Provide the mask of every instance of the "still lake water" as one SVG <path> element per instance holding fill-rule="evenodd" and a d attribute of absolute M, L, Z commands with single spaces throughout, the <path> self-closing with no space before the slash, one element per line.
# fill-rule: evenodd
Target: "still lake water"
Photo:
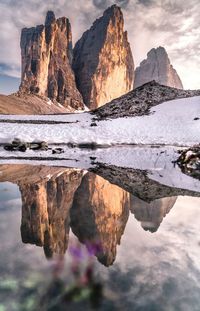
<path fill-rule="evenodd" d="M 42 170 L 29 166 L 25 175 L 26 167 L 10 166 L 3 167 L 3 175 L 7 171 L 7 176 L 0 185 L 0 310 L 84 310 L 97 309 L 106 310 L 169 311 L 200 311 L 200 198 L 193 196 L 183 196 L 169 195 L 165 198 L 155 193 L 155 200 L 147 198 L 140 198 L 111 183 L 107 180 L 90 172 L 70 168 L 62 171 L 52 171 L 44 180 Z M 79 292 L 63 300 L 57 292 L 59 286 L 68 291 L 73 287 L 79 288 Z M 93 303 L 89 292 L 94 287 L 96 291 L 94 295 L 98 301 Z M 93 274 L 93 281 L 88 280 L 88 268 Z"/>

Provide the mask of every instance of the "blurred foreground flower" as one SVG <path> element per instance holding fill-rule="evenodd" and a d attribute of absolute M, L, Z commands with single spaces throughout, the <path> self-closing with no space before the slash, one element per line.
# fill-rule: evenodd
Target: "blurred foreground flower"
<path fill-rule="evenodd" d="M 63 310 L 73 308 L 73 310 L 75 305 L 77 310 L 85 308 L 98 308 L 101 304 L 103 293 L 103 287 L 101 283 L 96 280 L 95 271 L 94 255 L 101 251 L 100 243 L 95 242 L 94 244 L 87 242 L 86 247 L 78 242 L 71 242 L 68 249 L 70 256 L 70 263 L 67 267 L 68 273 L 65 273 L 65 262 L 63 256 L 59 256 L 51 262 L 52 278 L 49 285 L 46 290 L 44 290 L 39 300 L 38 307 L 41 311 L 45 310 L 56 311 Z"/>

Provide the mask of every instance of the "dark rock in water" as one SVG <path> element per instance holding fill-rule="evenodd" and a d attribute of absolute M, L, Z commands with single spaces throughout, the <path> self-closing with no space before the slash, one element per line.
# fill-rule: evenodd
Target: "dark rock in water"
<path fill-rule="evenodd" d="M 64 153 L 64 150 L 61 148 L 56 148 L 52 150 L 52 154 L 59 154 Z"/>
<path fill-rule="evenodd" d="M 78 145 L 73 143 L 69 143 L 66 145 L 70 148 L 74 148 Z"/>
<path fill-rule="evenodd" d="M 27 149 L 27 145 L 25 144 L 23 144 L 18 147 L 18 151 L 25 152 Z"/>
<path fill-rule="evenodd" d="M 97 149 L 97 144 L 94 142 L 90 143 L 82 143 L 77 145 L 77 147 L 85 149 L 85 148 L 88 149 Z"/>
<path fill-rule="evenodd" d="M 192 120 L 196 120 L 194 121 L 199 120 L 200 120 L 200 118 L 198 117 L 196 117 Z"/>
<path fill-rule="evenodd" d="M 16 138 L 12 141 L 12 145 L 17 147 L 18 146 L 22 144 L 22 141 L 20 139 Z"/>
<path fill-rule="evenodd" d="M 177 163 L 183 173 L 200 180 L 200 145 L 185 150 L 180 152 L 180 155 L 175 163 Z"/>
<path fill-rule="evenodd" d="M 14 151 L 14 147 L 10 144 L 6 144 L 4 147 L 5 150 L 8 151 Z"/>
<path fill-rule="evenodd" d="M 15 138 L 12 142 L 11 144 L 6 144 L 4 147 L 5 150 L 10 151 L 18 151 L 25 152 L 27 150 L 28 146 L 28 144 L 24 142 L 17 138 Z"/>
<path fill-rule="evenodd" d="M 40 142 L 24 142 L 19 139 L 14 139 L 11 144 L 6 144 L 4 147 L 5 150 L 10 151 L 19 151 L 24 152 L 28 149 L 35 150 L 48 150 L 48 143 L 44 141 Z"/>
<path fill-rule="evenodd" d="M 33 142 L 29 143 L 29 148 L 32 150 L 48 150 L 48 143 L 44 141 L 40 142 Z"/>

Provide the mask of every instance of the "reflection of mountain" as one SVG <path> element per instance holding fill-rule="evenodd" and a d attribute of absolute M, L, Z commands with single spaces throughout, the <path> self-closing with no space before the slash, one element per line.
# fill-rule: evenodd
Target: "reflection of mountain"
<path fill-rule="evenodd" d="M 21 165 L 2 165 L 0 168 L 0 181 L 8 181 L 18 184 L 22 195 L 22 216 L 21 233 L 23 242 L 43 246 L 46 256 L 50 257 L 55 253 L 60 254 L 64 254 L 67 248 L 69 232 L 70 225 L 73 232 L 81 242 L 87 245 L 96 244 L 101 247 L 96 255 L 99 261 L 106 266 L 112 265 L 116 257 L 117 248 L 125 229 L 129 214 L 129 207 L 137 220 L 141 222 L 143 229 L 153 232 L 157 230 L 164 218 L 171 210 L 176 200 L 176 195 L 181 195 L 200 196 L 200 194 L 190 191 L 166 186 L 162 185 L 157 182 L 150 179 L 145 171 L 136 170 L 128 168 L 100 165 L 94 169 L 98 174 L 103 176 L 103 178 L 91 172 L 87 173 L 83 178 L 82 170 L 39 166 Z"/>
<path fill-rule="evenodd" d="M 25 166 L 16 165 L 14 166 L 3 166 L 1 180 L 14 182 L 18 184 L 21 192 L 22 200 L 22 218 L 21 229 L 22 241 L 25 243 L 29 243 L 44 247 L 44 250 L 47 257 L 51 257 L 53 253 L 60 254 L 64 254 L 67 248 L 68 243 L 69 225 L 69 210 L 72 204 L 74 193 L 81 181 L 82 175 L 82 171 L 73 169 L 52 168 L 36 166 Z"/>
<path fill-rule="evenodd" d="M 73 206 L 70 211 L 71 219 L 71 227 L 73 232 L 79 239 L 83 243 L 87 242 L 92 243 L 98 242 L 101 247 L 101 251 L 97 254 L 98 260 L 106 266 L 110 265 L 114 262 L 116 255 L 117 244 L 120 244 L 121 237 L 123 234 L 129 213 L 129 195 L 127 192 L 116 186 L 111 184 L 102 178 L 91 173 L 89 173 L 83 177 L 82 182 L 75 194 L 74 199 Z"/>
<path fill-rule="evenodd" d="M 81 181 L 82 173 L 73 169 L 69 169 L 60 176 L 53 177 L 48 181 L 29 185 L 27 184 L 20 183 L 19 186 L 22 196 L 22 220 L 21 229 L 22 241 L 25 243 L 32 243 L 40 246 L 44 246 L 44 250 L 47 257 L 51 257 L 53 253 L 60 254 L 64 254 L 67 248 L 69 231 L 69 210 L 71 207 L 73 200 L 74 193 Z"/>
<path fill-rule="evenodd" d="M 110 182 L 117 185 L 130 193 L 144 201 L 149 202 L 160 198 L 176 196 L 180 195 L 184 195 L 200 197 L 200 192 L 197 192 L 189 190 L 172 187 L 165 185 L 161 184 L 158 182 L 148 177 L 148 172 L 144 170 L 135 169 L 131 168 L 118 167 L 113 165 L 100 164 L 91 170 L 95 173 L 99 175 Z"/>
<path fill-rule="evenodd" d="M 144 230 L 152 232 L 156 232 L 158 229 L 163 219 L 170 211 L 174 205 L 176 201 L 177 197 L 169 197 L 155 200 L 150 203 L 147 203 L 143 201 L 138 198 L 131 195 L 130 198 L 130 209 L 131 211 L 134 215 L 137 220 L 141 222 L 141 225 Z"/>

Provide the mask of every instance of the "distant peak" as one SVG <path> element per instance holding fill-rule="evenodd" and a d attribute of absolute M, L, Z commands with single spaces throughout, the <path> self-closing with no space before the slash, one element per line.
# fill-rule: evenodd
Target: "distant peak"
<path fill-rule="evenodd" d="M 104 15 L 106 15 L 113 16 L 114 14 L 120 12 L 118 13 L 122 14 L 121 8 L 115 4 L 109 7 L 104 11 Z"/>
<path fill-rule="evenodd" d="M 164 47 L 160 46 L 155 50 L 159 53 L 167 54 L 166 49 Z"/>
<path fill-rule="evenodd" d="M 155 54 L 161 56 L 168 56 L 168 55 L 164 47 L 160 46 L 157 48 L 153 48 L 147 53 L 147 57 L 151 57 L 155 55 Z"/>
<path fill-rule="evenodd" d="M 46 15 L 45 24 L 45 25 L 49 25 L 56 21 L 55 15 L 53 11 L 48 11 Z"/>

